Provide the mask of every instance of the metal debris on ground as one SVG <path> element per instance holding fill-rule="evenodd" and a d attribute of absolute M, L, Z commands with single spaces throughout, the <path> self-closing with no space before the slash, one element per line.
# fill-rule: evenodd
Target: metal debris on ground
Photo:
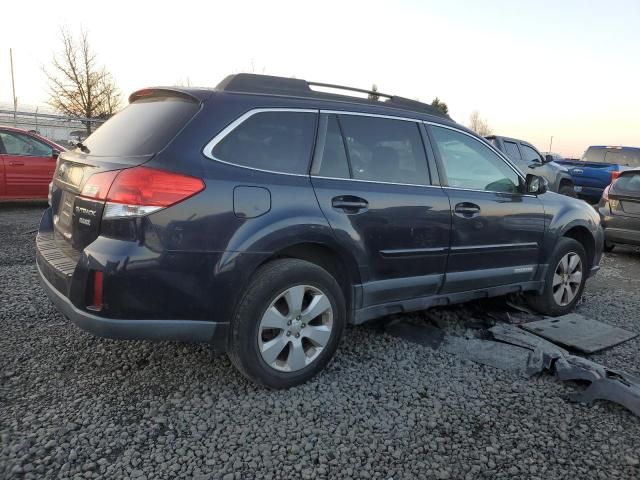
<path fill-rule="evenodd" d="M 448 335 L 443 329 L 424 321 L 405 321 L 398 319 L 385 326 L 386 332 L 399 338 L 435 349 L 441 348 L 446 352 L 477 363 L 530 376 L 545 372 L 553 373 L 561 381 L 576 380 L 587 381 L 591 384 L 582 391 L 572 393 L 567 397 L 570 401 L 590 404 L 599 399 L 612 401 L 625 407 L 640 417 L 640 379 L 620 371 L 616 371 L 584 358 L 573 355 L 563 348 L 536 334 L 524 330 L 522 326 L 501 323 L 481 332 L 474 333 L 468 328 L 463 335 Z"/>
<path fill-rule="evenodd" d="M 640 417 L 640 378 L 618 371 L 613 370 L 584 358 L 573 355 L 562 348 L 538 336 L 512 325 L 496 325 L 489 330 L 496 340 L 530 350 L 526 371 L 529 375 L 549 371 L 555 374 L 561 381 L 574 380 L 580 380 L 592 382 L 584 391 L 571 393 L 568 400 L 591 405 L 596 399 L 608 400 L 624 406 L 636 415 Z"/>
<path fill-rule="evenodd" d="M 448 353 L 460 355 L 462 357 L 480 364 L 524 374 L 526 370 L 529 355 L 529 351 L 523 348 L 498 342 L 474 338 L 470 339 L 451 336 L 446 336 L 443 345 L 443 350 Z"/>
<path fill-rule="evenodd" d="M 526 330 L 559 345 L 590 354 L 608 348 L 636 337 L 638 334 L 586 318 L 579 314 L 573 313 L 562 316 L 526 323 L 520 326 Z"/>
<path fill-rule="evenodd" d="M 399 320 L 391 322 L 385 327 L 385 331 L 391 335 L 410 342 L 436 349 L 440 348 L 444 351 L 484 365 L 525 374 L 530 350 L 493 341 L 485 340 L 469 334 L 470 330 L 466 330 L 465 336 L 451 335 L 445 333 L 440 327 L 424 322 L 412 322 Z"/>
<path fill-rule="evenodd" d="M 530 315 L 537 316 L 539 317 L 540 315 L 532 309 L 525 305 L 523 301 L 517 297 L 513 299 L 509 299 L 504 303 L 510 307 L 523 313 Z"/>

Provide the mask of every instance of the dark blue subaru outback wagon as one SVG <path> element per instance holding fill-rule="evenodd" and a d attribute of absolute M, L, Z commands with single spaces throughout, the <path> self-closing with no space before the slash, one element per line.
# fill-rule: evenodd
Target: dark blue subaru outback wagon
<path fill-rule="evenodd" d="M 479 136 L 425 104 L 395 96 L 379 101 L 317 91 L 319 85 L 301 80 L 239 73 L 228 77 L 214 89 L 150 88 L 131 94 L 130 105 L 75 148 L 60 155 L 50 194 L 50 206 L 43 216 L 37 238 L 37 267 L 45 290 L 60 311 L 80 327 L 99 336 L 123 339 L 146 339 L 209 342 L 226 351 L 239 370 L 251 380 L 273 388 L 289 387 L 307 380 L 325 366 L 335 352 L 347 322 L 357 324 L 381 316 L 522 291 L 536 310 L 553 316 L 570 311 L 582 295 L 586 279 L 598 268 L 604 239 L 597 212 L 586 203 L 547 191 L 542 178 L 523 174 L 508 159 Z"/>

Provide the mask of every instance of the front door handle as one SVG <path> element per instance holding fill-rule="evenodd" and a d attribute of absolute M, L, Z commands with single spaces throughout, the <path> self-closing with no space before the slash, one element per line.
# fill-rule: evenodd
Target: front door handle
<path fill-rule="evenodd" d="M 7 163 L 11 166 L 23 166 L 24 164 L 24 162 L 20 161 L 10 161 Z"/>
<path fill-rule="evenodd" d="M 339 196 L 332 199 L 332 207 L 335 209 L 341 210 L 346 213 L 351 214 L 360 213 L 368 209 L 368 203 L 365 199 L 358 197 L 347 195 L 343 196 Z"/>
<path fill-rule="evenodd" d="M 467 202 L 463 202 L 457 204 L 454 209 L 454 212 L 457 216 L 465 218 L 470 218 L 478 216 L 480 213 L 480 207 L 475 204 Z"/>

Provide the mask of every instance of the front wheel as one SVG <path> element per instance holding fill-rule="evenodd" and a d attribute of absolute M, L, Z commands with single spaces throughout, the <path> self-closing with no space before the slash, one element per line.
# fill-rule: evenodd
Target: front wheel
<path fill-rule="evenodd" d="M 280 259 L 269 263 L 259 269 L 244 295 L 231 322 L 231 330 L 228 342 L 228 354 L 232 362 L 242 374 L 256 383 L 275 389 L 286 388 L 303 383 L 323 369 L 335 353 L 346 324 L 346 312 L 344 296 L 338 283 L 326 270 L 312 263 L 296 259 Z"/>
<path fill-rule="evenodd" d="M 571 238 L 562 237 L 558 242 L 556 248 L 549 261 L 545 279 L 545 283 L 542 293 L 537 295 L 529 294 L 527 300 L 531 307 L 540 313 L 552 316 L 564 315 L 572 311 L 582 295 L 588 274 L 588 266 L 586 253 L 584 247 L 577 241 Z"/>

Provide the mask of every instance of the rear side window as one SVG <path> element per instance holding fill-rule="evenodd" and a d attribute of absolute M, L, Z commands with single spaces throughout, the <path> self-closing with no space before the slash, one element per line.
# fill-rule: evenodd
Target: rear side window
<path fill-rule="evenodd" d="M 527 162 L 535 161 L 536 162 L 542 162 L 542 159 L 540 155 L 532 148 L 526 145 L 521 144 L 523 159 Z"/>
<path fill-rule="evenodd" d="M 89 155 L 102 156 L 135 156 L 152 154 L 162 150 L 179 131 L 194 115 L 199 109 L 199 103 L 189 97 L 184 96 L 168 95 L 164 93 L 153 93 L 132 103 L 101 126 L 83 142 L 89 150 Z"/>
<path fill-rule="evenodd" d="M 419 129 L 418 122 L 354 115 L 339 115 L 338 119 L 342 130 L 353 179 L 397 183 L 424 185 L 429 183 L 427 160 Z"/>
<path fill-rule="evenodd" d="M 636 196 L 640 195 L 640 172 L 636 173 L 630 174 L 624 174 L 619 177 L 615 182 L 613 188 L 616 192 L 636 194 L 634 195 Z"/>
<path fill-rule="evenodd" d="M 225 162 L 247 167 L 286 173 L 303 174 L 307 173 L 315 131 L 316 113 L 306 112 L 272 111 L 256 113 L 247 119 L 215 145 L 212 152 L 214 157 Z"/>
<path fill-rule="evenodd" d="M 506 153 L 508 157 L 514 160 L 518 161 L 522 160 L 517 144 L 513 142 L 505 141 L 504 141 Z"/>

